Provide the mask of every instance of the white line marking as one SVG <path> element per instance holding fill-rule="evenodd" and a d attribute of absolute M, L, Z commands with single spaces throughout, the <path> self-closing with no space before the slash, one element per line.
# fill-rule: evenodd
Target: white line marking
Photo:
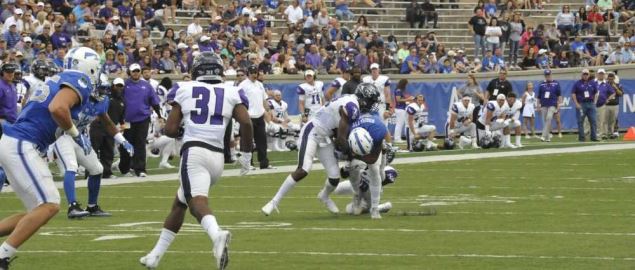
<path fill-rule="evenodd" d="M 122 235 L 109 235 L 103 236 L 93 239 L 93 241 L 105 241 L 112 240 L 127 239 L 138 238 L 143 236 L 131 234 L 124 234 Z"/>
<path fill-rule="evenodd" d="M 423 254 L 401 253 L 367 253 L 337 252 L 303 251 L 294 252 L 292 251 L 259 251 L 229 250 L 233 254 L 256 255 L 290 255 L 313 256 L 353 256 L 366 257 L 370 256 L 389 257 L 451 257 L 497 259 L 517 259 L 550 260 L 584 260 L 607 261 L 635 261 L 635 258 L 631 257 L 590 256 L 570 256 L 534 255 L 500 254 Z M 89 253 L 120 254 L 131 253 L 144 254 L 148 252 L 147 250 L 20 250 L 20 253 L 32 253 L 36 254 L 43 253 L 49 254 L 54 253 L 62 254 L 81 253 Z M 173 250 L 166 252 L 176 254 L 210 254 L 212 251 L 205 251 L 197 250 L 187 251 Z"/>

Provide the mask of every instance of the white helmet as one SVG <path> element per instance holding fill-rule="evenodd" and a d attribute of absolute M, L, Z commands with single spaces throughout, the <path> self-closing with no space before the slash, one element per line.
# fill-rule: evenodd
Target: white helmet
<path fill-rule="evenodd" d="M 95 86 L 99 84 L 101 71 L 100 57 L 94 50 L 87 47 L 78 47 L 72 49 L 68 51 L 64 58 L 64 68 L 67 70 L 75 70 L 83 73 L 87 75 L 90 79 L 92 84 Z"/>
<path fill-rule="evenodd" d="M 350 133 L 348 138 L 348 142 L 353 152 L 358 155 L 363 156 L 370 154 L 373 146 L 373 140 L 371 136 L 367 130 L 360 127 L 358 127 L 353 129 Z"/>

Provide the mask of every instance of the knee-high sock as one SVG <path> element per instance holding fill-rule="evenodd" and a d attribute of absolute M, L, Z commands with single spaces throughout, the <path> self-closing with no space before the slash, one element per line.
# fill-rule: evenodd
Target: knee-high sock
<path fill-rule="evenodd" d="M 220 230 L 221 230 L 219 226 L 215 217 L 216 216 L 210 215 L 205 215 L 201 220 L 201 225 L 208 235 L 212 241 L 214 240 Z"/>
<path fill-rule="evenodd" d="M 371 165 L 369 168 L 368 174 L 370 179 L 369 183 L 369 187 L 371 198 L 371 209 L 375 207 L 378 207 L 380 201 L 381 191 L 381 180 L 379 172 L 379 168 L 380 167 L 375 164 Z"/>
<path fill-rule="evenodd" d="M 288 175 L 287 177 L 272 200 L 276 202 L 277 203 L 295 186 L 297 182 L 293 179 L 291 175 Z"/>
<path fill-rule="evenodd" d="M 155 246 L 151 252 L 149 253 L 155 255 L 162 256 L 166 252 L 170 245 L 174 240 L 176 236 L 176 233 L 164 228 L 161 231 L 159 238 Z"/>
<path fill-rule="evenodd" d="M 66 171 L 64 177 L 64 190 L 68 203 L 70 204 L 76 201 L 75 182 L 76 172 L 72 171 Z"/>
<path fill-rule="evenodd" d="M 516 145 L 520 145 L 521 144 L 521 140 L 522 134 L 518 134 L 520 135 L 516 135 Z"/>
<path fill-rule="evenodd" d="M 169 158 L 171 155 L 175 146 L 175 142 L 170 142 L 164 146 L 161 152 L 161 163 L 167 163 Z"/>
<path fill-rule="evenodd" d="M 94 206 L 97 204 L 100 188 L 102 175 L 100 174 L 96 174 L 98 175 L 92 175 L 88 177 L 88 206 Z"/>

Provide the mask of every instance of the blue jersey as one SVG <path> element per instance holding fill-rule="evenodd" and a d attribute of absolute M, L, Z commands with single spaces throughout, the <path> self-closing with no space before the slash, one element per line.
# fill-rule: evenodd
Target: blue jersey
<path fill-rule="evenodd" d="M 375 154 L 377 151 L 382 149 L 383 141 L 387 132 L 386 126 L 381 119 L 378 114 L 369 114 L 367 113 L 360 116 L 351 126 L 351 130 L 355 128 L 359 127 L 363 128 L 368 131 L 373 141 L 373 149 L 370 151 Z"/>
<path fill-rule="evenodd" d="M 56 135 L 61 134 L 61 130 L 58 134 L 58 126 L 52 117 L 48 107 L 51 102 L 63 86 L 68 87 L 76 91 L 80 98 L 80 103 L 71 108 L 71 116 L 75 123 L 80 119 L 80 115 L 84 109 L 89 103 L 90 94 L 93 90 L 90 78 L 85 74 L 71 70 L 67 70 L 49 79 L 41 89 L 34 89 L 27 103 L 14 124 L 8 124 L 3 127 L 5 135 L 21 140 L 24 140 L 36 144 L 40 151 L 45 151 L 47 147 L 56 140 Z"/>
<path fill-rule="evenodd" d="M 89 101 L 79 114 L 77 118 L 73 120 L 77 128 L 80 132 L 84 132 L 97 116 L 105 114 L 108 112 L 109 104 L 109 98 L 105 97 L 102 101 L 96 102 L 92 100 Z"/>

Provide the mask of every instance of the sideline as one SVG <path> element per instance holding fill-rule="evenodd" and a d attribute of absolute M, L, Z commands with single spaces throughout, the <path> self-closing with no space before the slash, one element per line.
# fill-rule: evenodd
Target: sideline
<path fill-rule="evenodd" d="M 476 153 L 470 154 L 462 153 L 454 155 L 440 155 L 409 157 L 398 157 L 391 163 L 394 165 L 404 164 L 423 163 L 451 161 L 496 158 L 530 156 L 556 154 L 567 154 L 589 152 L 619 150 L 628 150 L 635 149 L 635 143 L 625 143 L 623 144 L 608 144 L 560 148 L 553 148 L 529 150 L 514 150 L 502 152 L 484 153 Z M 145 178 L 131 177 L 120 177 L 116 179 L 110 180 L 105 179 L 101 181 L 102 186 L 120 185 L 125 184 L 167 181 L 176 181 L 178 178 L 178 173 L 151 175 Z M 288 173 L 294 171 L 297 165 L 287 165 L 268 170 L 256 170 L 243 177 L 250 177 L 258 175 L 281 173 Z M 232 177 L 239 176 L 240 169 L 230 169 L 223 171 L 222 177 Z M 76 180 L 76 187 L 87 187 L 87 180 Z M 312 168 L 312 171 L 324 169 L 321 163 L 315 163 Z M 63 182 L 55 182 L 57 189 L 63 188 Z M 13 192 L 9 185 L 1 193 Z"/>

